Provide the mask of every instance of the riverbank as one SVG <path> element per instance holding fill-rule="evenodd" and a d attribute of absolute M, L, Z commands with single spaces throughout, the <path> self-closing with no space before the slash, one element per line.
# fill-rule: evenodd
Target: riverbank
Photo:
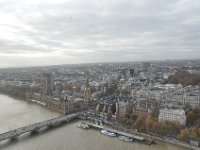
<path fill-rule="evenodd" d="M 177 146 L 183 147 L 188 149 L 195 150 L 199 150 L 200 148 L 192 145 L 190 144 L 188 144 L 178 140 L 166 137 L 160 137 L 153 135 L 148 134 L 134 131 L 128 131 L 130 132 L 137 135 L 143 136 L 147 138 L 150 137 L 154 139 L 155 140 L 161 141 L 166 143 L 173 144 Z"/>
<path fill-rule="evenodd" d="M 104 122 L 106 126 L 111 127 L 114 129 L 125 132 L 138 136 L 142 136 L 146 138 L 147 139 L 151 138 L 152 139 L 163 142 L 175 145 L 181 147 L 193 150 L 199 150 L 200 148 L 187 143 L 185 143 L 181 141 L 167 137 L 161 136 L 159 137 L 155 135 L 139 132 L 135 131 L 132 129 L 126 127 L 122 125 L 119 127 L 120 126 L 116 125 L 116 122 L 112 122 L 107 120 L 103 120 L 103 122 Z M 90 118 L 89 121 L 94 122 L 94 118 Z"/>
<path fill-rule="evenodd" d="M 29 87 L 22 86 L 22 87 L 7 85 L 2 86 L 1 84 L 0 89 L 0 93 L 3 94 L 4 94 L 16 99 L 25 100 L 29 98 L 30 98 L 31 88 Z"/>
<path fill-rule="evenodd" d="M 88 126 L 88 128 L 92 128 L 100 130 L 108 131 L 116 136 L 113 137 L 115 137 L 124 136 L 128 138 L 132 139 L 132 141 L 133 141 L 149 145 L 155 144 L 154 140 L 150 139 L 145 139 L 145 138 L 141 136 L 137 136 L 123 131 L 117 130 L 114 129 L 106 126 L 99 125 L 92 123 L 86 122 L 82 122 L 80 123 L 84 124 Z"/>
<path fill-rule="evenodd" d="M 48 105 L 48 103 L 45 103 L 45 102 L 33 99 L 27 99 L 25 100 L 31 103 L 38 104 L 36 105 L 41 105 L 41 106 L 49 109 L 57 112 L 63 114 L 65 114 L 64 111 L 63 111 L 60 109 L 55 108 Z"/>
<path fill-rule="evenodd" d="M 50 98 L 48 97 L 42 97 L 42 95 L 40 99 L 36 99 L 32 98 L 31 92 L 29 91 L 31 91 L 30 87 L 28 87 L 22 86 L 22 87 L 7 85 L 3 85 L 5 86 L 0 86 L 0 94 L 6 95 L 12 98 L 20 100 L 23 100 L 31 103 L 38 104 L 49 109 L 60 113 L 65 114 L 65 110 L 64 112 L 63 107 L 61 109 L 61 104 L 54 104 Z"/>

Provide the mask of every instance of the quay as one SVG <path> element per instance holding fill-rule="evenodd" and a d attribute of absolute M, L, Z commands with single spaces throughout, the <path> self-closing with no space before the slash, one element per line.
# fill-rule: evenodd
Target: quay
<path fill-rule="evenodd" d="M 107 127 L 91 123 L 87 122 L 83 122 L 86 124 L 91 128 L 100 129 L 100 130 L 103 129 L 114 133 L 118 135 L 118 136 L 121 135 L 131 138 L 135 141 L 150 145 L 154 143 L 154 141 L 152 140 L 148 140 L 143 137 L 134 135 L 124 132 L 117 130 Z"/>
<path fill-rule="evenodd" d="M 45 121 L 36 123 L 26 126 L 15 129 L 4 133 L 0 134 L 0 141 L 6 140 L 9 139 L 18 139 L 18 135 L 19 136 L 25 133 L 30 132 L 34 133 L 38 133 L 40 129 L 46 127 L 46 128 L 59 125 L 62 123 L 68 123 L 73 120 L 80 117 L 80 113 L 76 113 L 72 114 L 59 117 Z"/>

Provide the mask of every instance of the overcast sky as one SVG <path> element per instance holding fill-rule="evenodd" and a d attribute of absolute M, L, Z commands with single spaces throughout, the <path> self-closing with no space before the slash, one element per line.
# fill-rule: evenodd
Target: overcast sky
<path fill-rule="evenodd" d="M 0 0 L 0 67 L 11 67 L 34 66 L 59 64 L 78 63 L 93 62 L 126 61 L 160 60 L 175 59 L 187 59 L 200 58 L 200 0 Z"/>

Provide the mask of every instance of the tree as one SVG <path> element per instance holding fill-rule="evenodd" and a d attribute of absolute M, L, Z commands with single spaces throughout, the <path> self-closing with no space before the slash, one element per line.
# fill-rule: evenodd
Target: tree
<path fill-rule="evenodd" d="M 146 128 L 151 131 L 154 131 L 156 122 L 158 122 L 153 118 L 148 118 L 146 121 Z"/>
<path fill-rule="evenodd" d="M 130 112 L 126 114 L 125 117 L 133 121 L 137 121 L 136 120 L 138 116 L 135 114 L 131 112 Z"/>
<path fill-rule="evenodd" d="M 107 115 L 107 119 L 111 119 L 113 114 L 112 112 L 108 112 Z"/>
<path fill-rule="evenodd" d="M 178 139 L 185 142 L 188 142 L 190 138 L 190 134 L 188 129 L 186 128 L 181 130 L 179 136 L 178 134 Z"/>
<path fill-rule="evenodd" d="M 198 130 L 200 130 L 198 128 L 194 127 L 195 128 L 191 128 L 191 137 L 194 139 L 200 138 L 200 135 Z"/>
<path fill-rule="evenodd" d="M 114 84 L 109 85 L 107 91 L 108 95 L 113 95 L 116 91 L 118 87 L 116 83 Z"/>
<path fill-rule="evenodd" d="M 155 107 L 152 112 L 152 115 L 150 116 L 157 118 L 158 118 L 159 114 L 159 107 Z"/>
<path fill-rule="evenodd" d="M 119 123 L 123 123 L 125 119 L 124 117 L 120 116 L 119 115 L 116 119 Z"/>
<path fill-rule="evenodd" d="M 193 111 L 195 114 L 199 114 L 200 116 L 200 108 L 196 107 L 193 109 Z"/>
<path fill-rule="evenodd" d="M 145 120 L 143 116 L 142 118 L 141 116 L 137 118 L 135 122 L 135 127 L 138 131 L 142 131 L 145 130 L 146 126 L 145 124 Z"/>
<path fill-rule="evenodd" d="M 196 116 L 194 112 L 193 111 L 189 111 L 186 116 L 187 116 L 187 123 L 191 124 L 196 120 Z"/>
<path fill-rule="evenodd" d="M 169 77 L 164 83 L 165 84 L 169 83 L 176 84 L 182 84 L 184 87 L 190 85 L 200 85 L 200 75 L 194 74 L 189 73 L 189 72 L 184 71 L 180 71 L 175 74 Z"/>
<path fill-rule="evenodd" d="M 136 119 L 139 117 L 137 115 L 132 113 L 131 116 L 131 120 L 136 121 Z"/>
<path fill-rule="evenodd" d="M 181 129 L 181 125 L 176 122 L 172 121 L 165 121 L 163 122 L 164 126 L 163 124 L 165 130 L 165 134 L 169 135 L 173 136 L 171 135 L 177 135 L 175 134 L 179 133 L 180 129 Z"/>
<path fill-rule="evenodd" d="M 154 126 L 155 126 L 154 129 L 155 129 L 154 132 L 159 134 L 164 135 L 165 128 L 164 130 L 163 125 L 163 123 L 161 122 L 156 122 Z"/>

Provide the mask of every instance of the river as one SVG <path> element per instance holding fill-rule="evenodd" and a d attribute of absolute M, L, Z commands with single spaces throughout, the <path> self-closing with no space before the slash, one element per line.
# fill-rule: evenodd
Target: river
<path fill-rule="evenodd" d="M 26 134 L 19 137 L 18 141 L 2 141 L 0 144 L 0 149 L 5 150 L 123 150 L 169 150 L 187 150 L 184 148 L 173 145 L 161 142 L 157 142 L 157 144 L 150 146 L 138 143 L 132 142 L 134 143 L 129 143 L 118 140 L 120 139 L 108 137 L 99 133 L 99 131 L 91 129 L 85 130 L 75 127 L 79 122 L 73 122 L 75 123 L 68 124 L 52 129 L 42 131 L 36 135 Z M 50 110 L 44 107 L 21 100 L 17 100 L 12 98 L 5 95 L 0 95 L 0 133 L 1 133 L 23 126 L 56 117 L 62 114 Z"/>

